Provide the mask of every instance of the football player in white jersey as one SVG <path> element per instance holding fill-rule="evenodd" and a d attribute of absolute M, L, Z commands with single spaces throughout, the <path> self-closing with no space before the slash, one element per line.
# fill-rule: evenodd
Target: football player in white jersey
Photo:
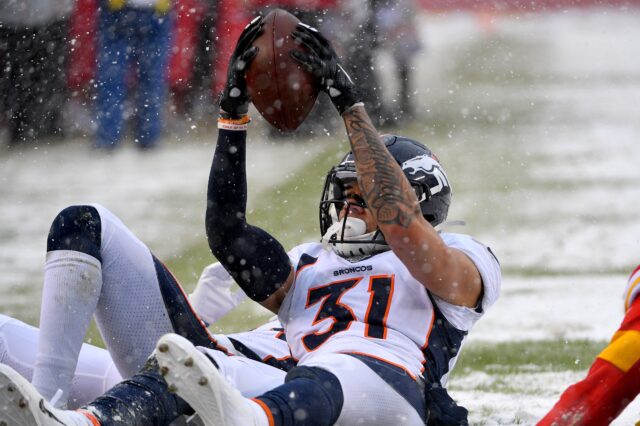
<path fill-rule="evenodd" d="M 420 143 L 396 136 L 381 138 L 373 127 L 348 76 L 344 72 L 328 42 L 313 29 L 300 25 L 294 35 L 310 51 L 291 54 L 316 75 L 345 121 L 353 152 L 328 177 L 321 206 L 323 242 L 298 246 L 288 254 L 268 232 L 246 223 L 245 145 L 249 103 L 243 71 L 258 50 L 251 44 L 262 29 L 262 19 L 255 19 L 243 32 L 230 63 L 227 85 L 221 99 L 218 142 L 209 180 L 207 212 L 207 235 L 212 252 L 249 297 L 279 314 L 298 366 L 289 371 L 284 384 L 273 381 L 274 388 L 252 399 L 246 398 L 216 370 L 207 349 L 196 349 L 191 341 L 170 333 L 158 341 L 156 356 L 169 387 L 196 409 L 205 424 L 409 424 L 424 424 L 427 414 L 423 377 L 445 380 L 468 330 L 498 297 L 501 277 L 498 262 L 488 248 L 467 236 L 438 233 L 433 227 L 446 218 L 450 195 L 450 183 L 436 158 Z M 159 424 L 171 414 L 184 409 L 183 401 L 165 395 L 151 372 L 154 368 L 154 359 L 131 381 L 153 386 L 155 409 L 146 420 Z M 126 401 L 111 401 L 119 407 L 105 407 L 100 398 L 88 406 L 85 420 L 64 415 L 68 424 L 110 424 L 137 419 L 126 412 Z M 39 409 L 17 411 L 44 424 L 49 417 L 62 414 L 40 400 Z M 18 394 L 36 398 L 11 372 L 3 371 L 0 379 L 18 387 Z M 6 404 L 12 410 L 21 405 L 19 397 Z M 140 406 L 135 398 L 128 405 Z"/>
<path fill-rule="evenodd" d="M 316 30 L 300 23 L 292 35 L 305 48 L 290 54 L 317 79 L 319 87 L 328 94 L 344 121 L 352 150 L 328 175 L 320 207 L 322 242 L 303 244 L 287 253 L 272 235 L 246 222 L 245 142 L 248 124 L 248 95 L 243 72 L 258 51 L 251 41 L 262 29 L 259 17 L 246 28 L 230 61 L 227 85 L 221 98 L 218 140 L 209 179 L 206 219 L 209 248 L 250 297 L 277 313 L 286 331 L 287 340 L 297 364 L 286 376 L 285 383 L 251 400 L 243 397 L 219 375 L 202 354 L 186 340 L 174 335 L 163 336 L 158 343 L 158 359 L 168 384 L 200 414 L 206 424 L 244 425 L 423 424 L 427 417 L 422 378 L 425 368 L 451 368 L 455 355 L 470 328 L 498 298 L 502 274 L 497 260 L 488 248 L 467 235 L 440 233 L 434 228 L 446 218 L 451 193 L 450 184 L 437 158 L 421 143 L 397 136 L 380 136 L 369 119 L 352 80 L 346 75 L 330 43 Z M 434 333 L 440 337 L 439 342 L 430 339 Z"/>

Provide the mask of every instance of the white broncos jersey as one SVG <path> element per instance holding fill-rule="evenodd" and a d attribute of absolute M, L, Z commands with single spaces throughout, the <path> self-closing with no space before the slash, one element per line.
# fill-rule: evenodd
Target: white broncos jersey
<path fill-rule="evenodd" d="M 289 252 L 296 274 L 293 286 L 284 301 L 279 313 L 293 357 L 301 364 L 320 354 L 331 353 L 356 353 L 378 358 L 401 367 L 414 377 L 422 374 L 426 360 L 424 355 L 436 318 L 434 302 L 450 324 L 465 333 L 498 297 L 501 281 L 500 265 L 487 247 L 466 235 L 444 233 L 440 235 L 448 246 L 461 250 L 476 264 L 483 281 L 484 289 L 481 304 L 475 309 L 452 305 L 428 293 L 422 284 L 412 277 L 408 270 L 391 250 L 356 262 L 351 262 L 324 248 L 318 243 L 299 245 Z"/>

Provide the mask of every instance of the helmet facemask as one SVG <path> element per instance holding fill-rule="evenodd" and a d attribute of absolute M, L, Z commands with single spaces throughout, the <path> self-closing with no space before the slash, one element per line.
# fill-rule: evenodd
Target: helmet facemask
<path fill-rule="evenodd" d="M 333 167 L 327 176 L 322 198 L 320 204 L 320 220 L 323 246 L 327 249 L 331 249 L 341 256 L 351 260 L 360 258 L 384 251 L 389 249 L 380 230 L 366 232 L 366 223 L 361 219 L 349 216 L 349 208 L 344 209 L 345 205 L 358 205 L 366 209 L 364 202 L 347 201 L 345 194 L 346 184 L 356 180 L 355 164 L 344 161 L 338 166 Z M 346 212 L 342 220 L 338 217 L 343 208 Z"/>
<path fill-rule="evenodd" d="M 334 251 L 339 255 L 350 260 L 356 260 L 390 249 L 379 229 L 366 233 L 366 224 L 363 220 L 349 216 L 349 208 L 345 209 L 346 213 L 342 220 L 338 217 L 346 204 L 345 188 L 347 183 L 355 181 L 357 177 L 353 155 L 349 152 L 339 165 L 333 167 L 327 175 L 320 205 L 320 224 L 323 246 Z M 434 227 L 445 220 L 450 202 L 451 190 L 447 177 L 438 161 L 426 147 L 416 141 L 391 135 L 384 135 L 383 139 L 387 147 L 400 166 L 416 194 L 423 215 Z M 347 203 L 356 204 L 352 200 Z"/>

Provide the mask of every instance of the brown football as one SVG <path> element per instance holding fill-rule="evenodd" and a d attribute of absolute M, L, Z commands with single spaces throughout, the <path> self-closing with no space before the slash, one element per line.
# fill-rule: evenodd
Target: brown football
<path fill-rule="evenodd" d="M 253 44 L 260 49 L 245 73 L 249 94 L 253 103 L 262 116 L 272 125 L 281 130 L 287 132 L 295 130 L 304 120 L 313 108 L 318 95 L 313 76 L 303 70 L 301 66 L 290 56 L 289 52 L 294 49 L 304 50 L 303 46 L 296 44 L 291 34 L 300 21 L 295 16 L 281 9 L 275 9 L 265 16 L 263 31 Z"/>

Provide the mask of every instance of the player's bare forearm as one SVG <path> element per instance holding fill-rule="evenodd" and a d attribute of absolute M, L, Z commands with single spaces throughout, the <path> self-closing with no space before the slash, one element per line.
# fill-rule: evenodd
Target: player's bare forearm
<path fill-rule="evenodd" d="M 365 110 L 363 106 L 355 106 L 344 112 L 342 116 L 345 122 L 353 153 L 355 158 L 360 187 L 363 193 L 363 197 L 382 229 L 387 225 L 397 225 L 406 229 L 416 217 L 422 217 L 416 197 L 400 167 L 389 153 Z"/>

